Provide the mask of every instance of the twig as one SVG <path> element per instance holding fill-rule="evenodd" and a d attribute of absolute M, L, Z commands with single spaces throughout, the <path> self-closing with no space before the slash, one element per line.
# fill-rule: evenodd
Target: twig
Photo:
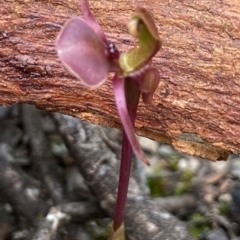
<path fill-rule="evenodd" d="M 78 225 L 80 224 L 75 224 L 71 223 L 67 228 L 69 235 L 69 239 L 78 240 L 93 240 L 87 231 L 81 226 Z"/>
<path fill-rule="evenodd" d="M 58 226 L 62 220 L 65 220 L 69 218 L 65 213 L 63 213 L 54 207 L 52 207 L 49 212 L 45 219 L 40 226 L 35 235 L 33 238 L 33 240 L 50 240 L 54 239 L 55 236 L 57 231 Z"/>
<path fill-rule="evenodd" d="M 23 113 L 23 117 L 24 127 L 30 139 L 30 143 L 35 166 L 37 170 L 40 173 L 39 176 L 45 184 L 52 198 L 56 204 L 60 204 L 66 201 L 66 196 L 62 182 L 62 180 L 58 173 L 60 167 L 56 165 L 50 153 L 46 143 L 47 143 L 41 124 L 41 115 L 39 111 L 35 107 L 28 105 L 23 105 L 22 111 Z"/>
<path fill-rule="evenodd" d="M 32 190 L 36 188 L 32 183 L 29 177 L 22 172 L 18 169 L 10 165 L 6 159 L 7 159 L 1 151 L 0 154 L 0 162 L 1 160 L 0 169 L 0 192 L 1 196 L 5 197 L 7 201 L 8 201 L 16 212 L 21 216 L 25 216 L 28 220 L 31 225 L 36 225 L 38 216 L 45 213 L 47 208 L 47 205 L 37 198 L 36 198 L 31 194 L 29 194 Z"/>
<path fill-rule="evenodd" d="M 107 217 L 106 213 L 103 212 L 96 203 L 84 202 L 73 202 L 71 203 L 66 203 L 59 205 L 54 208 L 58 209 L 61 212 L 68 215 L 68 216 L 72 218 L 70 219 L 76 221 L 80 222 L 79 221 L 83 222 L 84 221 L 95 220 L 98 218 L 100 218 Z"/>
<path fill-rule="evenodd" d="M 159 207 L 163 208 L 168 211 L 172 213 L 176 213 L 180 211 L 182 209 L 193 210 L 197 205 L 197 197 L 192 194 L 184 194 L 186 195 L 178 196 L 173 196 L 162 198 L 154 198 L 154 200 L 158 205 Z"/>

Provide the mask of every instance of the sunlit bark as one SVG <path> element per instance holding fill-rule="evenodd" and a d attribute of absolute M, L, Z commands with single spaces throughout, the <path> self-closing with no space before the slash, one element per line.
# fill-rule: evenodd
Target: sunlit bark
<path fill-rule="evenodd" d="M 240 153 L 240 20 L 240 2 L 236 0 L 229 1 L 225 0 L 210 1 L 206 0 L 193 1 L 189 0 L 181 1 L 174 0 L 140 1 L 127 0 L 111 1 L 104 0 L 100 1 L 91 0 L 90 4 L 100 23 L 110 39 L 116 43 L 120 50 L 124 51 L 132 47 L 136 43 L 127 32 L 126 25 L 133 11 L 138 5 L 146 7 L 153 13 L 163 45 L 154 62 L 159 70 L 161 77 L 161 81 L 154 97 L 154 106 L 146 106 L 140 104 L 136 127 L 139 134 L 161 142 L 171 144 L 177 149 L 185 153 L 213 160 L 226 159 L 230 153 Z M 63 0 L 53 1 L 17 0 L 19 1 L 2 1 L 0 12 L 0 105 L 5 106 L 23 102 L 27 102 L 40 108 L 72 115 L 91 122 L 107 126 L 120 128 L 120 123 L 115 106 L 111 80 L 96 90 L 90 90 L 81 86 L 79 82 L 67 72 L 58 59 L 54 47 L 54 41 L 61 27 L 67 19 L 73 15 L 82 15 L 77 1 L 67 1 Z"/>

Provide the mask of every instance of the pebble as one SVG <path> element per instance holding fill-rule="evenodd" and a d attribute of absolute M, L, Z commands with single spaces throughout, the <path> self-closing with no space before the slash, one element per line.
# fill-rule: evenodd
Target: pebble
<path fill-rule="evenodd" d="M 158 152 L 161 156 L 168 157 L 172 157 L 170 156 L 175 155 L 178 153 L 169 145 L 163 144 L 159 146 L 158 148 Z"/>
<path fill-rule="evenodd" d="M 202 240 L 229 240 L 229 239 L 226 233 L 222 228 L 217 228 L 219 229 L 215 229 L 207 233 L 201 238 L 199 239 Z"/>
<path fill-rule="evenodd" d="M 147 151 L 147 152 L 155 154 L 157 153 L 159 144 L 157 142 L 147 138 L 143 137 L 139 137 L 139 142 L 143 150 Z"/>
<path fill-rule="evenodd" d="M 0 105 L 0 119 L 3 119 L 7 117 L 7 116 L 10 111 L 10 107 L 1 107 Z"/>

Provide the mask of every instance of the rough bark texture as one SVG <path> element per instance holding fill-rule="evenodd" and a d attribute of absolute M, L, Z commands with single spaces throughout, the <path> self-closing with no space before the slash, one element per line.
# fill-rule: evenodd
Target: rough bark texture
<path fill-rule="evenodd" d="M 161 82 L 155 95 L 154 106 L 148 107 L 140 104 L 136 127 L 139 134 L 161 142 L 171 144 L 180 151 L 212 160 L 226 159 L 230 153 L 240 153 L 240 111 L 239 107 L 240 99 L 240 2 L 236 0 L 218 0 L 214 1 L 206 0 L 193 1 L 189 0 L 180 1 L 174 0 L 140 1 L 128 0 L 111 1 L 103 0 L 99 1 L 90 0 L 91 7 L 109 37 L 116 43 L 120 50 L 127 50 L 134 45 L 135 40 L 130 37 L 126 29 L 126 24 L 137 5 L 147 7 L 153 14 L 164 45 L 154 61 L 161 75 Z M 116 111 L 110 80 L 97 90 L 90 90 L 85 88 L 73 77 L 67 72 L 58 59 L 54 47 L 54 41 L 63 23 L 72 15 L 80 15 L 78 0 L 73 1 L 55 0 L 12 0 L 8 1 L 0 0 L 1 4 L 0 15 L 0 104 L 5 106 L 21 102 L 27 102 L 40 108 L 76 116 L 94 123 L 120 128 L 119 118 Z"/>

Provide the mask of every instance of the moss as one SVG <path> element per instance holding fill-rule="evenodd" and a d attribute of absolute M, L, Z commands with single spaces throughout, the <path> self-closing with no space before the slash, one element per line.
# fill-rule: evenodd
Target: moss
<path fill-rule="evenodd" d="M 173 171 L 177 171 L 178 169 L 178 162 L 179 160 L 177 156 L 173 156 L 169 159 L 168 163 L 169 163 L 168 169 L 169 167 L 169 170 Z"/>
<path fill-rule="evenodd" d="M 110 236 L 112 227 L 112 222 L 108 223 L 109 224 L 105 224 L 102 227 L 101 220 L 95 220 L 97 221 L 92 221 L 87 223 L 86 226 L 92 238 L 98 240 L 106 240 Z"/>
<path fill-rule="evenodd" d="M 230 213 L 231 213 L 229 204 L 227 202 L 223 201 L 223 203 L 222 201 L 219 207 L 220 214 L 228 217 L 229 215 L 230 217 Z"/>
<path fill-rule="evenodd" d="M 196 238 L 199 238 L 202 234 L 207 232 L 211 230 L 211 224 L 207 218 L 203 215 L 199 213 L 194 213 L 191 217 L 191 225 L 189 227 L 189 231 L 192 236 Z"/>
<path fill-rule="evenodd" d="M 153 197 L 164 197 L 169 195 L 168 192 L 168 188 L 169 190 L 167 179 L 162 177 L 151 177 L 153 178 L 148 178 L 148 184 L 150 191 L 150 195 Z"/>
<path fill-rule="evenodd" d="M 178 184 L 177 184 L 175 189 L 174 190 L 174 195 L 181 195 L 185 193 L 190 191 L 192 187 L 192 185 L 191 181 L 194 175 L 195 174 L 191 171 L 188 171 L 188 170 L 184 172 L 180 179 Z"/>

